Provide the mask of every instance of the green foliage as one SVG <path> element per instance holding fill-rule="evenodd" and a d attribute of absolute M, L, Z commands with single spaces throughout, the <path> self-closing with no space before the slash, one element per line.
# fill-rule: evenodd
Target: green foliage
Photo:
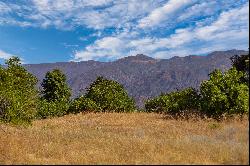
<path fill-rule="evenodd" d="M 20 59 L 17 57 L 13 57 L 6 61 L 7 68 L 0 67 L 0 119 L 5 122 L 17 124 L 29 124 L 34 117 L 36 113 L 38 98 L 38 92 L 36 88 L 37 79 L 32 74 L 28 73 L 24 67 L 20 65 Z"/>
<path fill-rule="evenodd" d="M 88 98 L 86 98 L 83 96 L 76 98 L 71 104 L 69 109 L 68 112 L 69 113 L 78 113 L 84 111 L 97 111 L 101 110 L 96 103 L 92 100 Z"/>
<path fill-rule="evenodd" d="M 241 71 L 245 73 L 245 75 L 241 77 L 242 82 L 248 83 L 249 86 L 249 53 L 246 55 L 234 55 L 234 56 L 230 58 L 232 62 L 233 67 L 234 67 L 239 71 Z"/>
<path fill-rule="evenodd" d="M 39 118 L 43 118 L 57 116 L 61 116 L 65 115 L 69 107 L 70 103 L 70 98 L 71 94 L 70 89 L 67 84 L 66 81 L 66 77 L 60 70 L 56 69 L 52 70 L 54 71 L 48 72 L 46 73 L 45 78 L 42 83 L 42 87 L 43 87 L 41 100 L 39 104 L 39 108 L 37 116 Z"/>
<path fill-rule="evenodd" d="M 54 71 L 48 72 L 46 73 L 45 78 L 42 83 L 41 85 L 43 88 L 42 95 L 43 93 L 43 98 L 48 101 L 68 100 L 69 100 L 71 95 L 70 89 L 67 84 L 66 81 L 66 77 L 60 70 L 56 69 L 52 70 Z"/>
<path fill-rule="evenodd" d="M 85 97 L 90 99 L 95 102 L 102 111 L 106 111 L 125 112 L 130 112 L 135 110 L 135 103 L 133 99 L 129 97 L 123 86 L 118 83 L 118 82 L 111 80 L 106 79 L 102 77 L 98 77 L 90 86 L 87 90 L 87 95 L 86 93 Z"/>
<path fill-rule="evenodd" d="M 150 100 L 145 103 L 145 107 L 147 112 L 156 112 L 177 113 L 183 110 L 200 110 L 207 115 L 213 117 L 219 117 L 224 114 L 228 115 L 237 114 L 243 114 L 249 112 L 249 89 L 246 83 L 242 82 L 241 78 L 244 77 L 244 73 L 240 71 L 236 70 L 236 68 L 232 68 L 223 74 L 220 70 L 214 70 L 210 75 L 209 80 L 203 81 L 200 88 L 200 95 L 193 89 L 189 88 L 182 91 L 173 92 L 168 94 L 163 94 Z"/>
<path fill-rule="evenodd" d="M 39 106 L 38 111 L 36 115 L 36 118 L 39 119 L 43 119 L 53 117 L 58 117 L 62 116 L 66 114 L 70 104 L 69 101 L 64 101 L 60 100 L 54 101 L 48 101 L 44 99 L 41 99 L 39 102 Z"/>
<path fill-rule="evenodd" d="M 169 96 L 161 94 L 161 95 L 151 99 L 147 100 L 145 104 L 145 111 L 148 112 L 155 112 L 157 113 L 164 112 L 169 102 Z"/>
<path fill-rule="evenodd" d="M 155 98 L 148 100 L 145 105 L 146 112 L 160 112 L 171 113 L 176 114 L 174 113 L 179 113 L 184 110 L 195 110 L 199 109 L 200 99 L 200 97 L 196 90 L 192 88 L 188 88 L 181 91 L 172 92 L 167 94 L 162 94 L 159 96 Z"/>
<path fill-rule="evenodd" d="M 0 95 L 0 116 L 2 116 L 5 112 L 7 109 L 8 108 L 9 108 L 11 103 L 10 102 L 7 98 L 3 92 L 1 92 Z"/>
<path fill-rule="evenodd" d="M 249 107 L 249 97 L 248 86 L 245 84 L 241 82 L 241 78 L 244 76 L 243 72 L 239 71 L 236 70 L 236 68 L 232 68 L 223 74 L 220 70 L 214 70 L 210 75 L 210 79 L 206 81 L 203 81 L 200 88 L 200 92 L 202 96 L 202 101 L 201 103 L 202 109 L 207 115 L 214 116 L 219 116 L 225 113 L 228 114 L 239 114 L 248 113 Z"/>

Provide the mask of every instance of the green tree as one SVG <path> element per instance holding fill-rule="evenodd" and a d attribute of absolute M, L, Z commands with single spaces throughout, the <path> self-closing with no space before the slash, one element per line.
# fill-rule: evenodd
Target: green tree
<path fill-rule="evenodd" d="M 60 116 L 65 115 L 69 107 L 70 103 L 70 101 L 71 91 L 66 82 L 66 77 L 60 70 L 56 69 L 46 73 L 45 78 L 41 84 L 41 85 L 43 89 L 41 93 L 42 95 L 41 99 L 39 103 L 39 110 L 37 114 L 37 118 L 44 118 L 56 116 Z"/>
<path fill-rule="evenodd" d="M 102 77 L 98 77 L 90 86 L 87 90 L 85 97 L 90 99 L 96 103 L 98 107 L 102 109 L 102 111 L 107 111 L 126 112 L 130 112 L 135 110 L 135 103 L 133 99 L 129 97 L 127 93 L 122 85 L 115 81 L 106 79 Z"/>
<path fill-rule="evenodd" d="M 200 88 L 200 92 L 202 96 L 202 100 L 201 105 L 202 105 L 202 109 L 207 115 L 214 116 L 219 116 L 225 113 L 226 114 L 239 114 L 248 113 L 249 107 L 249 97 L 248 86 L 244 83 L 241 82 L 241 78 L 244 76 L 243 72 L 237 70 L 233 67 L 223 74 L 220 70 L 215 70 L 208 76 L 210 76 L 209 80 L 203 81 Z"/>
<path fill-rule="evenodd" d="M 23 123 L 28 125 L 34 117 L 36 113 L 38 100 L 38 92 L 36 88 L 37 79 L 31 74 L 22 66 L 18 57 L 13 57 L 6 61 L 7 68 L 0 67 L 0 119 L 5 122 L 11 122 L 9 123 L 19 124 Z"/>
<path fill-rule="evenodd" d="M 71 92 L 71 91 L 66 82 L 66 75 L 62 73 L 59 69 L 55 69 L 51 71 L 46 73 L 45 78 L 42 83 L 41 85 L 43 89 L 42 91 L 43 99 L 47 100 L 48 101 L 54 101 L 63 100 L 68 101 L 70 100 Z"/>
<path fill-rule="evenodd" d="M 241 79 L 242 81 L 243 82 L 248 83 L 249 86 L 249 52 L 248 54 L 242 55 L 238 56 L 240 55 L 234 55 L 234 56 L 230 58 L 232 63 L 232 66 L 236 68 L 239 71 L 241 71 L 245 73 L 245 75 L 243 75 Z"/>

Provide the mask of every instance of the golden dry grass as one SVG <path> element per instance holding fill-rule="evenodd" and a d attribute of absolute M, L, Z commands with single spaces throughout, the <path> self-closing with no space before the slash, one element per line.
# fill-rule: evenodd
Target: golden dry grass
<path fill-rule="evenodd" d="M 242 121 L 236 120 L 218 122 L 210 120 L 180 120 L 166 119 L 163 115 L 151 113 L 87 113 L 89 114 L 68 115 L 60 118 L 56 118 L 34 121 L 32 126 L 28 127 L 18 127 L 2 124 L 0 126 L 0 164 L 249 164 L 249 123 L 248 118 Z"/>

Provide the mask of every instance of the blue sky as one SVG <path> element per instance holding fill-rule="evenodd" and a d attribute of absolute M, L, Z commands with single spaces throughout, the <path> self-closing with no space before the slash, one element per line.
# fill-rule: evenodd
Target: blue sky
<path fill-rule="evenodd" d="M 18 56 L 22 58 L 23 63 L 38 63 L 76 61 L 94 60 L 103 61 L 110 61 L 127 56 L 134 55 L 142 53 L 151 57 L 168 59 L 174 56 L 201 55 L 217 50 L 241 49 L 248 50 L 249 46 L 249 4 L 248 0 L 90 0 L 0 0 L 0 63 L 12 56 Z"/>

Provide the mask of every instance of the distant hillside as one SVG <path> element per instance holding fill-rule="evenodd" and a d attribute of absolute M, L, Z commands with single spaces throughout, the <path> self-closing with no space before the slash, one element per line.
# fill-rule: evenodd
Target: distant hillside
<path fill-rule="evenodd" d="M 231 67 L 231 62 L 229 58 L 234 55 L 247 54 L 247 51 L 239 50 L 230 50 L 228 51 L 217 51 L 205 56 L 198 56 L 192 55 L 184 57 L 174 57 L 170 59 L 156 59 L 140 54 L 139 55 L 126 57 L 113 62 L 101 62 L 93 61 L 71 62 L 48 63 L 40 64 L 29 64 L 25 65 L 28 71 L 37 76 L 40 82 L 44 77 L 46 72 L 56 68 L 61 69 L 67 76 L 69 85 L 72 89 L 74 97 L 85 92 L 85 88 L 99 76 L 103 76 L 109 79 L 115 80 L 122 84 L 127 89 L 129 94 L 135 98 L 138 106 L 142 106 L 145 99 L 158 95 L 162 92 L 169 92 L 178 89 L 182 89 L 188 87 L 198 88 L 202 80 L 208 79 L 208 74 L 216 68 L 226 70 Z"/>

